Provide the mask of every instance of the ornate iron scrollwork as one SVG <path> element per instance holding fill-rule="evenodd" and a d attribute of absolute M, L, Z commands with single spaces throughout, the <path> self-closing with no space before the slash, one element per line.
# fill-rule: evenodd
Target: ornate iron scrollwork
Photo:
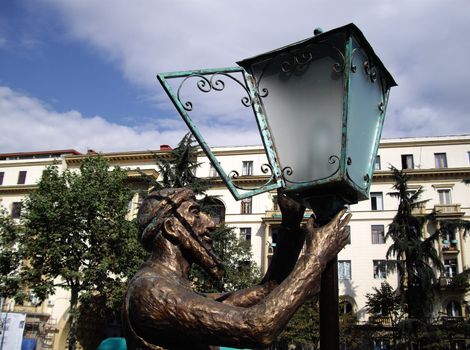
<path fill-rule="evenodd" d="M 204 75 L 200 74 L 192 74 L 183 79 L 183 80 L 179 85 L 177 91 L 177 98 L 178 100 L 186 111 L 193 111 L 193 104 L 191 101 L 187 101 L 183 102 L 181 99 L 181 90 L 183 86 L 189 79 L 194 78 L 199 78 L 196 85 L 199 90 L 204 93 L 208 93 L 212 91 L 216 91 L 219 92 L 224 90 L 226 85 L 224 81 L 219 78 L 219 76 L 225 77 L 230 79 L 238 84 L 244 91 L 247 94 L 241 98 L 241 102 L 245 107 L 249 107 L 253 104 L 253 100 L 251 99 L 249 91 L 245 84 L 230 74 L 226 73 L 216 72 L 218 73 L 212 73 L 208 79 L 207 77 L 209 74 Z"/>
<path fill-rule="evenodd" d="M 313 181 L 297 181 L 289 180 L 288 177 L 292 176 L 294 173 L 293 168 L 289 166 L 282 168 L 282 176 L 286 182 L 294 184 L 305 184 Z M 335 155 L 331 155 L 328 159 L 328 163 L 333 165 L 337 163 L 337 167 L 334 172 L 327 176 L 322 178 L 313 180 L 314 181 L 321 181 L 329 178 L 333 176 L 339 172 L 340 168 L 340 159 L 339 157 Z"/>
<path fill-rule="evenodd" d="M 370 82 L 373 83 L 379 81 L 384 99 L 386 94 L 385 87 L 383 80 L 383 78 L 379 78 L 378 72 L 376 66 L 373 65 L 370 60 L 366 53 L 360 48 L 353 48 L 351 55 L 351 65 L 350 69 L 352 73 L 357 73 L 357 66 L 354 62 L 354 57 L 358 52 L 362 56 L 363 60 L 362 64 L 364 72 L 367 76 Z M 383 101 L 381 101 L 378 107 L 382 115 L 385 109 L 385 105 Z"/>
<path fill-rule="evenodd" d="M 228 175 L 228 177 L 232 179 L 233 186 L 241 190 L 247 190 L 251 191 L 253 190 L 257 190 L 264 187 L 265 186 L 275 182 L 275 178 L 273 169 L 271 165 L 269 164 L 262 164 L 260 168 L 261 168 L 261 172 L 264 174 L 269 174 L 271 175 L 267 181 L 262 185 L 258 187 L 249 188 L 245 187 L 238 186 L 235 182 L 240 176 L 238 171 L 234 170 L 231 171 Z"/>
<path fill-rule="evenodd" d="M 357 67 L 355 63 L 354 65 L 354 57 L 356 53 L 360 53 L 364 59 L 363 64 L 363 68 L 365 73 L 369 78 L 369 80 L 373 83 L 375 83 L 377 79 L 377 68 L 373 65 L 370 62 L 370 60 L 366 54 L 362 49 L 356 48 L 352 50 L 351 59 L 351 66 L 350 68 L 352 73 L 356 73 L 357 71 Z"/>
<path fill-rule="evenodd" d="M 256 80 L 256 87 L 260 97 L 264 98 L 268 96 L 269 92 L 267 88 L 260 88 L 260 85 L 265 74 L 275 63 L 281 61 L 279 64 L 280 68 L 280 73 L 289 74 L 297 70 L 301 71 L 309 65 L 314 58 L 313 52 L 315 47 L 321 46 L 326 47 L 337 55 L 338 61 L 333 64 L 332 68 L 335 73 L 341 73 L 345 68 L 346 62 L 344 54 L 336 47 L 327 43 L 315 43 L 305 47 L 301 52 L 284 52 L 279 54 L 273 58 L 264 66 Z"/>
<path fill-rule="evenodd" d="M 378 106 L 378 108 L 382 115 L 385 111 L 385 105 L 383 101 L 381 101 Z"/>

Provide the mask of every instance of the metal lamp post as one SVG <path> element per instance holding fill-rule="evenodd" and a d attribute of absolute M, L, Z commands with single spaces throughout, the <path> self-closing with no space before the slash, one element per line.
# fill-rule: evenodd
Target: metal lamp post
<path fill-rule="evenodd" d="M 374 164 L 384 120 L 390 88 L 397 85 L 359 29 L 353 23 L 324 33 L 316 29 L 314 37 L 238 62 L 239 67 L 158 74 L 158 79 L 216 169 L 236 199 L 241 199 L 281 187 L 285 193 L 314 210 L 320 224 L 325 223 L 346 204 L 352 204 L 368 198 Z M 253 109 L 269 163 L 262 167 L 263 173 L 270 173 L 269 180 L 262 186 L 255 189 L 243 189 L 236 185 L 237 172 L 226 173 L 207 144 L 190 115 L 194 104 L 180 98 L 181 87 L 194 77 L 197 81 L 197 86 L 202 92 L 221 91 L 225 88 L 224 80 L 236 81 L 246 95 L 241 101 L 244 105 Z M 321 331 L 321 345 L 327 349 L 338 348 L 338 322 L 337 261 L 332 261 L 322 277 L 321 314 L 321 329 L 328 329 L 328 338 L 325 331 Z M 178 78 L 182 80 L 177 89 L 172 88 L 168 80 Z M 237 74 L 244 78 L 238 79 Z"/>

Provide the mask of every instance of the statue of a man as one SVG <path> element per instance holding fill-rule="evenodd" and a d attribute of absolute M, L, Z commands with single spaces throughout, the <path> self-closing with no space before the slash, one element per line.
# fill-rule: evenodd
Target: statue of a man
<path fill-rule="evenodd" d="M 313 218 L 309 219 L 306 230 L 302 230 L 300 226 L 305 208 L 280 193 L 278 197 L 282 218 L 277 249 L 267 273 L 260 284 L 254 287 L 222 295 L 206 295 L 192 291 L 188 275 L 192 263 L 198 264 L 214 277 L 220 278 L 224 275 L 221 262 L 212 251 L 210 232 L 216 227 L 211 218 L 201 211 L 192 191 L 187 189 L 165 189 L 151 193 L 142 204 L 137 217 L 141 242 L 152 254 L 129 283 L 123 315 L 128 337 L 128 348 L 183 350 L 207 350 L 219 345 L 255 348 L 265 347 L 273 341 L 303 302 L 319 291 L 321 273 L 326 265 L 346 244 L 348 237 L 345 228 L 351 215 L 342 211 L 328 224 L 320 228 L 314 226 Z M 300 253 L 304 246 L 304 254 Z"/>

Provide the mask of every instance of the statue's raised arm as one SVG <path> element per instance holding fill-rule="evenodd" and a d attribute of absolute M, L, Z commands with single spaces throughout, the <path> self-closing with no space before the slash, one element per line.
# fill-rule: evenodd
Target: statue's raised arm
<path fill-rule="evenodd" d="M 300 229 L 304 208 L 280 194 L 279 202 L 283 215 L 278 249 L 265 277 L 260 285 L 213 299 L 195 292 L 191 288 L 188 278 L 189 270 L 192 263 L 198 264 L 214 277 L 220 278 L 223 274 L 222 264 L 212 251 L 210 233 L 215 227 L 213 221 L 201 211 L 192 191 L 185 189 L 166 189 L 151 193 L 142 204 L 138 216 L 139 233 L 142 245 L 153 254 L 132 279 L 129 284 L 123 313 L 129 348 L 181 350 L 192 349 L 208 350 L 211 345 L 223 345 L 241 347 L 264 347 L 272 342 L 302 303 L 319 290 L 321 273 L 325 266 L 344 246 L 348 239 L 345 228 L 351 216 L 341 211 L 329 224 L 315 229 L 312 217 L 308 222 L 306 232 Z M 300 255 L 301 247 L 305 245 L 305 253 Z"/>

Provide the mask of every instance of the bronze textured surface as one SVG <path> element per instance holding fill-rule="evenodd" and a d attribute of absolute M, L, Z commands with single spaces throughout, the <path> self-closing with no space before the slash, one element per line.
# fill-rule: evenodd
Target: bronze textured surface
<path fill-rule="evenodd" d="M 188 278 L 191 263 L 196 263 L 212 275 L 219 278 L 223 276 L 223 264 L 212 251 L 210 233 L 216 227 L 210 217 L 201 212 L 192 191 L 185 189 L 166 189 L 151 193 L 142 204 L 137 218 L 141 242 L 152 254 L 129 283 L 123 314 L 123 318 L 127 334 L 128 348 L 180 350 L 208 350 L 220 345 L 250 348 L 263 348 L 273 341 L 303 302 L 319 290 L 321 273 L 325 266 L 346 244 L 348 236 L 344 229 L 349 221 L 350 215 L 341 210 L 329 224 L 319 228 L 315 226 L 313 218 L 309 219 L 306 231 L 299 228 L 305 208 L 281 194 L 277 197 L 283 216 L 277 248 L 268 271 L 259 285 L 235 292 L 222 295 L 203 295 L 192 290 Z M 304 246 L 304 254 L 299 253 Z"/>

